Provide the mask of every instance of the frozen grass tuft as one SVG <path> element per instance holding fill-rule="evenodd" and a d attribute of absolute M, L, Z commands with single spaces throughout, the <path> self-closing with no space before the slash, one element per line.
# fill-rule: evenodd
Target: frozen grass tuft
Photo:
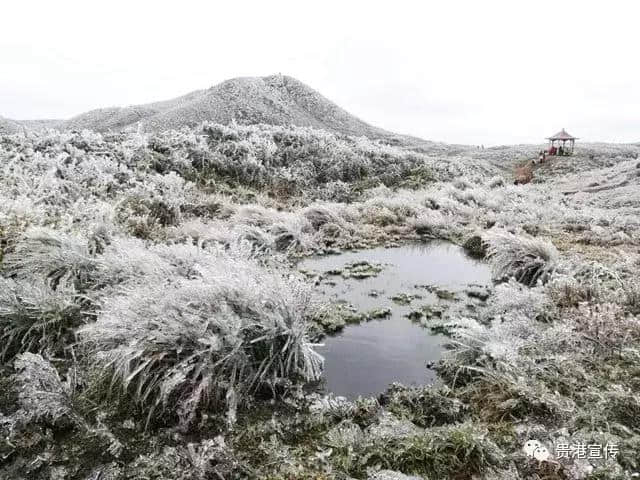
<path fill-rule="evenodd" d="M 436 238 L 440 237 L 447 226 L 447 221 L 446 217 L 436 210 L 426 210 L 416 218 L 411 218 L 409 221 L 409 225 L 420 235 L 427 235 Z"/>
<path fill-rule="evenodd" d="M 237 255 L 219 253 L 213 261 L 196 266 L 197 276 L 191 279 L 178 279 L 157 284 L 145 284 L 122 288 L 118 295 L 105 299 L 102 311 L 96 323 L 84 327 L 80 332 L 81 341 L 92 351 L 95 364 L 107 372 L 110 383 L 127 392 L 137 404 L 150 409 L 150 418 L 165 412 L 176 415 L 184 426 L 189 425 L 199 413 L 210 407 L 236 408 L 234 403 L 248 400 L 247 395 L 266 389 L 274 392 L 291 382 L 316 380 L 320 375 L 322 360 L 307 340 L 308 320 L 313 312 L 310 289 L 296 280 L 283 277 L 281 273 L 258 265 L 251 259 Z"/>
<path fill-rule="evenodd" d="M 496 279 L 514 277 L 517 281 L 529 286 L 533 286 L 539 281 L 546 282 L 557 265 L 558 257 L 558 252 L 553 244 L 534 238 L 526 238 L 502 231 L 495 231 L 487 232 L 485 239 L 488 245 L 488 256 L 492 263 L 493 272 Z"/>
<path fill-rule="evenodd" d="M 74 287 L 67 282 L 60 283 L 55 290 L 48 284 L 39 279 L 22 279 L 16 280 L 0 278 L 0 338 L 2 342 L 1 355 L 3 359 L 11 358 L 19 352 L 41 352 L 60 353 L 63 348 L 73 342 L 73 331 L 84 322 L 83 304 Z"/>
<path fill-rule="evenodd" d="M 95 270 L 96 264 L 89 251 L 89 243 L 86 239 L 48 229 L 36 228 L 27 231 L 4 261 L 4 266 L 10 274 L 14 274 L 21 278 L 40 278 L 47 281 L 54 289 L 57 284 L 65 279 L 69 279 L 78 290 L 86 288 L 91 272 Z"/>
<path fill-rule="evenodd" d="M 342 226 L 346 223 L 336 210 L 331 204 L 314 204 L 302 210 L 302 216 L 309 221 L 312 227 L 316 230 L 318 230 L 322 227 L 328 224 Z"/>
<path fill-rule="evenodd" d="M 437 427 L 409 436 L 395 436 L 374 438 L 360 443 L 356 446 L 355 451 L 349 455 L 345 452 L 336 452 L 336 456 L 346 463 L 338 465 L 355 477 L 362 477 L 368 468 L 396 470 L 415 475 L 422 475 L 429 478 L 470 478 L 483 473 L 501 461 L 502 457 L 500 450 L 488 437 L 486 429 L 466 423 L 442 427 Z"/>

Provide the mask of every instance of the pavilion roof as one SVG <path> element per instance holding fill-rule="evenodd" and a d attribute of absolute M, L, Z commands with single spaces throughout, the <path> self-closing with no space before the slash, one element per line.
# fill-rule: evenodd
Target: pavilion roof
<path fill-rule="evenodd" d="M 574 140 L 578 138 L 571 135 L 563 128 L 561 131 L 550 137 L 548 137 L 548 140 Z"/>

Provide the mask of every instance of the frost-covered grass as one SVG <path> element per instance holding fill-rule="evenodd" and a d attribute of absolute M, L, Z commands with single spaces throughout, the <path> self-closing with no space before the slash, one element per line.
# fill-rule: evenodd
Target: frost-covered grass
<path fill-rule="evenodd" d="M 495 278 L 499 279 L 513 277 L 518 281 L 532 287 L 538 282 L 546 282 L 556 267 L 558 255 L 556 248 L 552 244 L 533 238 L 525 238 L 505 232 L 493 231 L 487 235 L 485 240 L 489 245 L 487 254 L 492 263 Z"/>
<path fill-rule="evenodd" d="M 196 419 L 198 414 L 210 408 L 226 408 L 234 415 L 238 404 L 247 403 L 250 394 L 266 388 L 272 391 L 286 387 L 292 382 L 318 380 L 321 371 L 322 359 L 313 349 L 308 340 L 309 319 L 315 314 L 309 287 L 298 280 L 284 278 L 282 273 L 259 265 L 242 253 L 218 252 L 209 257 L 193 248 L 193 256 L 182 275 L 177 278 L 158 276 L 150 283 L 127 284 L 102 300 L 102 307 L 96 322 L 88 324 L 79 331 L 81 342 L 88 348 L 92 364 L 106 372 L 106 384 L 130 395 L 136 403 L 148 409 L 149 417 L 160 415 L 176 415 L 186 427 Z"/>
<path fill-rule="evenodd" d="M 640 469 L 640 434 L 637 375 L 640 371 L 639 194 L 638 146 L 587 145 L 575 155 L 534 166 L 534 182 L 514 186 L 513 168 L 536 156 L 536 146 L 497 147 L 480 151 L 444 147 L 427 153 L 305 128 L 205 124 L 201 127 L 154 134 L 43 133 L 0 137 L 0 330 L 3 374 L 0 385 L 2 475 L 8 478 L 254 478 L 382 478 L 391 470 L 425 478 L 587 478 L 589 467 L 572 459 L 540 465 L 521 452 L 522 442 L 535 437 L 552 449 L 558 442 L 616 443 L 620 450 L 619 458 L 594 463 L 594 478 L 626 478 Z M 476 254 L 486 251 L 497 281 L 488 300 L 467 318 L 448 318 L 449 347 L 438 367 L 441 386 L 391 387 L 383 396 L 351 402 L 310 393 L 301 387 L 320 376 L 321 361 L 309 339 L 316 334 L 322 310 L 309 284 L 290 267 L 297 258 L 311 253 L 441 237 L 461 244 L 474 237 Z"/>

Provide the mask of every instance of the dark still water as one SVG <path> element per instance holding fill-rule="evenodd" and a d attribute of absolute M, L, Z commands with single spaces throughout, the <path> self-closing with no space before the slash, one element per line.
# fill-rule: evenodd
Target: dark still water
<path fill-rule="evenodd" d="M 437 361 L 441 355 L 443 338 L 404 317 L 411 311 L 426 305 L 438 306 L 463 302 L 465 298 L 464 289 L 469 285 L 488 285 L 492 281 L 487 264 L 469 257 L 459 246 L 443 242 L 431 242 L 426 244 L 415 244 L 393 248 L 379 248 L 309 259 L 300 263 L 299 268 L 322 273 L 341 268 L 353 262 L 365 261 L 375 264 L 383 264 L 383 269 L 377 276 L 363 279 L 343 278 L 338 275 L 327 276 L 318 288 L 327 299 L 334 302 L 345 302 L 352 305 L 359 311 L 387 308 L 391 309 L 391 315 L 385 319 L 373 320 L 356 325 L 348 325 L 339 334 L 325 338 L 323 347 L 317 349 L 325 358 L 323 389 L 351 399 L 381 393 L 393 382 L 421 385 L 433 382 L 436 373 L 426 368 L 426 363 Z M 402 294 L 415 295 L 410 305 L 400 305 L 390 298 Z M 455 294 L 456 299 L 441 298 L 433 292 L 433 286 Z"/>

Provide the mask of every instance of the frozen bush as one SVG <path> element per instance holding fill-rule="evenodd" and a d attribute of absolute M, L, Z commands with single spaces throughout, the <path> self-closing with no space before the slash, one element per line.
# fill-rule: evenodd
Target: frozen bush
<path fill-rule="evenodd" d="M 231 222 L 235 224 L 241 224 L 259 227 L 266 227 L 272 224 L 280 218 L 280 213 L 274 210 L 266 208 L 260 205 L 244 205 L 238 209 L 236 213 L 231 218 Z"/>
<path fill-rule="evenodd" d="M 446 387 L 440 390 L 434 388 L 430 386 L 424 387 L 406 387 L 394 383 L 383 396 L 383 405 L 396 416 L 407 419 L 418 426 L 426 428 L 448 424 L 461 421 L 466 413 L 465 405 L 458 400 L 449 396 Z"/>
<path fill-rule="evenodd" d="M 504 321 L 508 321 L 515 318 L 524 317 L 531 320 L 544 321 L 551 321 L 556 315 L 555 306 L 543 287 L 527 288 L 513 279 L 496 287 L 494 294 L 489 297 L 487 304 L 487 308 L 484 314 L 489 319 L 500 319 Z"/>
<path fill-rule="evenodd" d="M 269 230 L 274 237 L 274 245 L 277 251 L 303 251 L 308 249 L 313 245 L 314 241 L 313 237 L 310 232 L 311 228 L 310 222 L 307 219 L 295 216 L 288 220 L 274 224 Z"/>
<path fill-rule="evenodd" d="M 620 305 L 610 303 L 596 304 L 581 303 L 574 317 L 576 324 L 576 329 L 580 334 L 585 336 L 599 347 L 611 350 L 618 349 L 624 346 L 635 344 L 640 338 L 640 320 L 633 315 L 626 313 Z"/>
<path fill-rule="evenodd" d="M 256 226 L 246 225 L 237 225 L 233 230 L 233 234 L 239 239 L 249 243 L 259 250 L 270 250 L 274 244 L 275 240 L 271 234 Z"/>
<path fill-rule="evenodd" d="M 342 181 L 332 181 L 334 182 L 329 182 L 321 189 L 320 189 L 318 194 L 319 198 L 326 201 L 343 202 L 347 203 L 353 200 L 354 194 L 350 184 Z"/>
<path fill-rule="evenodd" d="M 341 217 L 330 205 L 314 204 L 302 210 L 302 216 L 308 220 L 313 228 L 316 230 L 329 223 L 337 225 L 341 225 L 345 223 Z"/>

